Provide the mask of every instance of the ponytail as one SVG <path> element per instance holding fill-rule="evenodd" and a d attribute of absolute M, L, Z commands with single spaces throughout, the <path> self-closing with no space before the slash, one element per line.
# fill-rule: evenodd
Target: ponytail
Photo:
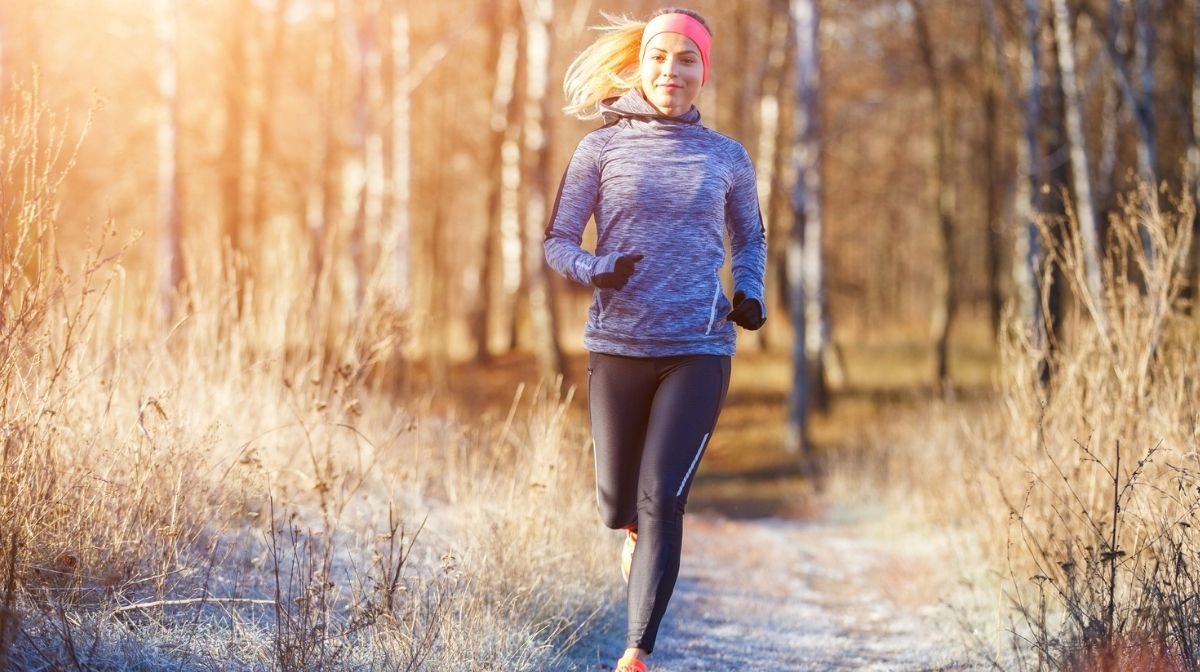
<path fill-rule="evenodd" d="M 591 119 L 600 116 L 599 104 L 604 100 L 615 95 L 619 95 L 638 86 L 641 39 L 646 22 L 623 17 L 603 14 L 610 24 L 595 28 L 603 33 L 595 42 L 579 54 L 566 70 L 563 86 L 566 102 L 563 111 L 580 119 Z"/>

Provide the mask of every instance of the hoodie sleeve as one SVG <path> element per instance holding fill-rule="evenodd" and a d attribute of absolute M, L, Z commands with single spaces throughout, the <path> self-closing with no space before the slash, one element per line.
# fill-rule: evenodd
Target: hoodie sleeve
<path fill-rule="evenodd" d="M 545 230 L 544 245 L 545 258 L 551 267 L 564 276 L 582 284 L 591 284 L 595 275 L 613 271 L 619 254 L 611 253 L 598 258 L 581 247 L 583 232 L 592 215 L 598 198 L 600 185 L 599 152 L 602 144 L 595 134 L 589 134 L 578 145 L 561 181 L 554 207 Z"/>
<path fill-rule="evenodd" d="M 742 291 L 749 298 L 757 299 L 765 314 L 764 286 L 766 255 L 765 231 L 759 205 L 755 172 L 749 157 L 744 148 L 738 144 L 733 165 L 733 181 L 726 204 L 726 224 L 730 237 L 730 248 L 732 256 L 732 269 L 735 291 Z"/>

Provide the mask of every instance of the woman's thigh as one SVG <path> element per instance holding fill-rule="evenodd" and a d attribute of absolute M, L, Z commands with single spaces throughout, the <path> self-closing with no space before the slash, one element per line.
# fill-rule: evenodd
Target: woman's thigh
<path fill-rule="evenodd" d="M 681 512 L 697 468 L 714 430 L 728 390 L 730 371 L 730 357 L 699 355 L 677 359 L 660 372 L 660 381 L 652 402 L 644 440 L 639 481 L 642 496 L 676 498 Z"/>
<path fill-rule="evenodd" d="M 589 408 L 595 456 L 597 497 L 603 523 L 615 529 L 636 521 L 636 501 L 639 467 L 657 381 L 653 360 L 593 353 L 589 356 L 588 381 Z"/>

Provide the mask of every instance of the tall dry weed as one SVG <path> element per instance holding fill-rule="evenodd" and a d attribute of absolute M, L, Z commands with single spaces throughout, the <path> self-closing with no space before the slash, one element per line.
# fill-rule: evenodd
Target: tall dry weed
<path fill-rule="evenodd" d="M 0 520 L 0 663 L 19 669 L 387 669 L 414 670 L 547 669 L 598 610 L 610 591 L 593 558 L 604 537 L 592 511 L 587 435 L 564 392 L 550 387 L 517 398 L 507 419 L 493 423 L 460 409 L 434 414 L 420 396 L 397 398 L 387 388 L 405 336 L 404 318 L 388 299 L 386 273 L 374 271 L 363 288 L 346 264 L 331 259 L 318 278 L 305 276 L 311 248 L 282 223 L 249 288 L 236 288 L 218 256 L 197 253 L 220 246 L 191 245 L 178 321 L 164 326 L 154 308 L 153 270 L 128 265 L 108 226 L 85 245 L 79 242 L 80 223 L 58 221 L 57 200 L 74 152 L 33 92 L 23 97 L 0 129 L 0 212 L 4 228 L 0 240 Z"/>
<path fill-rule="evenodd" d="M 1144 186 L 1123 200 L 1122 214 L 1110 222 L 1102 299 L 1087 295 L 1077 226 L 1070 220 L 1061 224 L 1065 242 L 1047 248 L 1077 300 L 1058 335 L 1023 333 L 1015 323 L 1005 344 L 1001 396 L 1005 406 L 1005 458 L 988 460 L 1011 521 L 1008 553 L 1009 593 L 1021 618 L 1017 638 L 1032 650 L 1031 666 L 1041 669 L 1127 669 L 1127 659 L 1172 660 L 1183 669 L 1197 669 L 1195 646 L 1200 608 L 1180 611 L 1179 605 L 1200 600 L 1199 594 L 1180 603 L 1180 582 L 1190 582 L 1200 554 L 1191 542 L 1191 527 L 1200 508 L 1196 387 L 1200 377 L 1197 323 L 1189 306 L 1182 302 L 1196 206 L 1186 194 L 1164 213 L 1157 204 L 1171 197 Z M 1038 375 L 1048 365 L 1048 384 Z"/>
<path fill-rule="evenodd" d="M 1178 198 L 1144 187 L 1124 197 L 1121 213 L 1109 222 L 1102 298 L 1088 298 L 1080 239 L 1075 221 L 1042 222 L 1049 255 L 1044 280 L 1051 281 L 1056 267 L 1071 299 L 1057 331 L 1037 334 L 1012 311 L 1005 320 L 995 394 L 981 400 L 932 403 L 896 413 L 866 441 L 870 457 L 853 459 L 857 475 L 869 464 L 871 481 L 902 498 L 909 509 L 970 541 L 953 561 L 982 595 L 975 595 L 970 629 L 982 653 L 999 669 L 1076 670 L 1200 670 L 1200 538 L 1195 537 L 1200 501 L 1200 326 L 1195 306 L 1183 300 L 1196 205 L 1186 193 Z M 988 621 L 1004 623 L 1003 633 L 986 633 Z M 982 613 L 1001 596 L 1001 614 Z"/>

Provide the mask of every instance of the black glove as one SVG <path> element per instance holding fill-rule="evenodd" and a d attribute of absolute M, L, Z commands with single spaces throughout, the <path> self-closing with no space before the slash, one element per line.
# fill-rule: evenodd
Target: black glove
<path fill-rule="evenodd" d="M 762 304 L 756 299 L 747 298 L 743 291 L 736 291 L 733 300 L 733 306 L 731 311 L 725 319 L 732 321 L 743 328 L 749 330 L 757 330 L 762 327 L 765 321 Z"/>
<path fill-rule="evenodd" d="M 621 290 L 625 286 L 630 276 L 634 273 L 636 264 L 644 258 L 640 253 L 631 255 L 623 255 L 616 260 L 614 270 L 610 272 L 597 274 L 592 280 L 594 285 L 601 288 Z"/>

